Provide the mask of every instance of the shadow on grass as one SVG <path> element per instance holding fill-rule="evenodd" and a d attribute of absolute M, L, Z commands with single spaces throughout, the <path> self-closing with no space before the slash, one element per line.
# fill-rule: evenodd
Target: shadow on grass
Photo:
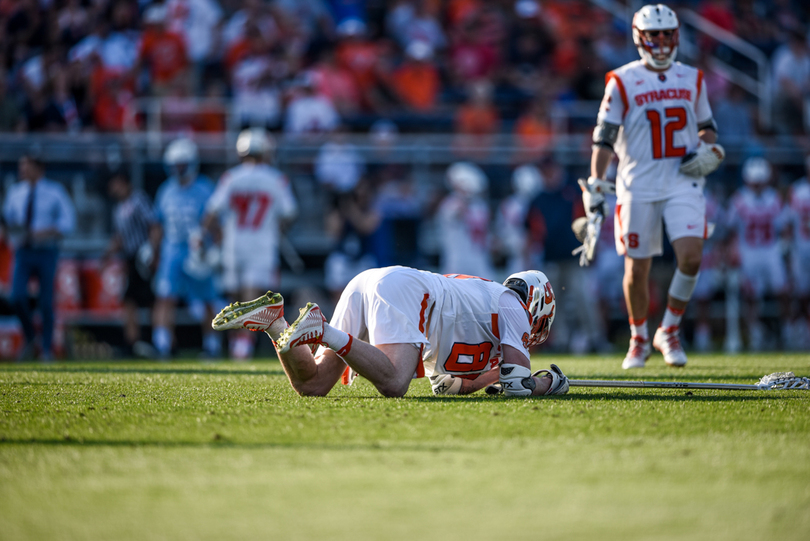
<path fill-rule="evenodd" d="M 221 369 L 207 368 L 172 368 L 168 364 L 166 368 L 158 367 L 152 368 L 142 367 L 79 367 L 52 365 L 15 366 L 3 368 L 0 372 L 16 372 L 20 373 L 33 372 L 63 373 L 126 374 L 165 374 L 202 375 L 245 375 L 282 376 L 286 374 L 280 369 L 249 370 L 241 369 L 230 369 L 225 366 Z"/>
<path fill-rule="evenodd" d="M 684 402 L 694 401 L 703 402 L 748 402 L 781 397 L 799 396 L 793 392 L 786 396 L 779 391 L 735 391 L 744 394 L 702 395 L 707 390 L 692 390 L 684 392 L 681 388 L 674 391 L 679 394 L 660 394 L 660 390 L 669 393 L 674 390 L 663 389 L 653 390 L 647 389 L 642 392 L 595 392 L 581 393 L 574 391 L 562 396 L 547 397 L 513 398 L 485 396 L 463 397 L 405 397 L 404 400 L 419 402 L 451 402 L 457 404 L 461 401 L 469 402 L 494 403 L 505 401 L 550 401 L 579 402 L 599 400 L 619 401 Z"/>
<path fill-rule="evenodd" d="M 353 452 L 360 451 L 384 451 L 437 453 L 438 452 L 466 451 L 470 449 L 462 445 L 434 445 L 406 444 L 402 442 L 382 443 L 378 442 L 345 444 L 335 444 L 312 442 L 294 442 L 284 443 L 262 442 L 237 442 L 231 441 L 225 436 L 219 436 L 207 441 L 143 441 L 121 440 L 89 440 L 73 437 L 61 439 L 57 438 L 47 439 L 22 439 L 18 440 L 0 439 L 0 449 L 6 446 L 19 445 L 39 445 L 57 448 L 70 446 L 91 447 L 188 449 L 200 448 L 252 450 L 269 450 L 273 449 L 347 451 Z"/>

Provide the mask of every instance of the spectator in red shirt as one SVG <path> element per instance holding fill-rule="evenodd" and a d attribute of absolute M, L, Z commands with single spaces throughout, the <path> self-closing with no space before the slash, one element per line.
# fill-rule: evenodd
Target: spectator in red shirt
<path fill-rule="evenodd" d="M 149 71 L 152 93 L 157 96 L 165 96 L 171 93 L 175 85 L 183 84 L 188 62 L 188 58 L 185 43 L 181 35 L 166 30 L 166 20 L 167 12 L 164 5 L 151 5 L 144 14 L 144 22 L 146 26 L 143 36 L 135 69 L 136 74 L 142 65 L 146 65 Z"/>
<path fill-rule="evenodd" d="M 432 63 L 433 51 L 429 44 L 419 41 L 414 41 L 406 48 L 406 60 L 394 72 L 391 77 L 392 90 L 399 98 L 404 105 L 413 110 L 420 112 L 430 112 L 435 108 L 441 85 L 440 77 L 437 67 Z"/>
<path fill-rule="evenodd" d="M 484 79 L 473 82 L 470 86 L 469 99 L 458 110 L 455 121 L 456 140 L 455 145 L 456 152 L 460 155 L 474 159 L 478 157 L 482 150 L 487 152 L 492 142 L 492 137 L 498 130 L 500 126 L 500 116 L 492 101 L 493 86 L 490 81 Z"/>
<path fill-rule="evenodd" d="M 381 81 L 378 72 L 378 67 L 384 49 L 366 36 L 367 28 L 363 21 L 356 19 L 346 19 L 339 24 L 337 28 L 339 39 L 336 51 L 336 57 L 339 65 L 351 73 L 361 95 L 363 107 L 368 110 L 380 111 L 385 108 L 384 100 L 381 96 L 379 90 Z"/>
<path fill-rule="evenodd" d="M 486 35 L 482 32 L 483 25 L 480 19 L 476 17 L 464 22 L 457 33 L 450 51 L 450 61 L 451 73 L 457 85 L 462 85 L 471 80 L 490 78 L 498 67 L 499 61 L 499 54 L 497 48 L 486 40 Z"/>

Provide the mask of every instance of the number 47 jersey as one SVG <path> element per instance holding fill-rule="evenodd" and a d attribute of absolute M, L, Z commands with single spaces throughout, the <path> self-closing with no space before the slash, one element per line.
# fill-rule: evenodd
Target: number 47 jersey
<path fill-rule="evenodd" d="M 223 233 L 223 256 L 227 259 L 247 262 L 267 259 L 273 268 L 277 262 L 280 231 L 280 222 L 293 218 L 297 212 L 297 205 L 288 181 L 282 173 L 269 165 L 244 163 L 229 170 L 223 175 L 207 205 L 206 212 L 220 216 Z"/>
<path fill-rule="evenodd" d="M 616 183 L 618 201 L 648 202 L 664 200 L 680 192 L 694 190 L 695 182 L 702 186 L 705 181 L 681 174 L 678 170 L 682 159 L 686 154 L 695 150 L 699 143 L 698 127 L 711 122 L 712 114 L 701 70 L 676 62 L 664 72 L 650 71 L 640 59 L 607 73 L 605 95 L 600 106 L 598 121 L 621 126 L 614 149 L 619 158 Z"/>

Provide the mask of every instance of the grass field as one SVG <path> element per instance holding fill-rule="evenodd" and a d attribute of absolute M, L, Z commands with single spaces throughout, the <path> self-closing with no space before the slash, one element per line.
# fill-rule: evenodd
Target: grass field
<path fill-rule="evenodd" d="M 381 399 L 367 382 L 336 388 L 328 398 L 300 398 L 291 391 L 278 363 L 59 363 L 51 365 L 0 364 L 0 540 L 42 540 L 420 539 L 618 539 L 805 540 L 810 538 L 810 391 L 748 392 L 577 388 L 560 398 L 521 400 L 480 396 L 434 399 L 425 380 L 415 381 L 405 399 Z M 692 356 L 687 369 L 674 371 L 654 357 L 647 369 L 627 375 L 615 358 L 544 357 L 535 359 L 536 369 L 556 361 L 571 378 L 646 379 L 753 383 L 765 374 L 786 369 L 810 376 L 810 355 L 767 355 L 753 356 Z"/>

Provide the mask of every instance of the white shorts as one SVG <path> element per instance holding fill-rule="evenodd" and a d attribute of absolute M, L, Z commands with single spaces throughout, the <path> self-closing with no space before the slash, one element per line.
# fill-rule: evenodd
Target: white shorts
<path fill-rule="evenodd" d="M 277 289 L 279 282 L 279 270 L 269 259 L 265 261 L 255 260 L 246 261 L 228 258 L 224 262 L 222 280 L 223 289 L 230 293 L 237 293 L 244 289 L 273 290 Z"/>
<path fill-rule="evenodd" d="M 741 251 L 741 273 L 743 280 L 743 284 L 749 294 L 753 295 L 755 299 L 760 299 L 767 293 L 777 294 L 784 293 L 787 283 L 786 269 L 779 249 L 775 246 L 774 248 Z"/>
<path fill-rule="evenodd" d="M 664 201 L 648 202 L 639 202 L 629 201 L 617 203 L 614 219 L 614 234 L 617 253 L 626 255 L 634 259 L 645 259 L 663 254 L 663 233 L 662 220 L 665 225 L 670 242 L 686 237 L 706 238 L 707 226 L 705 215 L 706 205 L 704 195 L 698 192 L 678 194 Z"/>
<path fill-rule="evenodd" d="M 366 270 L 351 280 L 344 290 L 336 306 L 330 325 L 373 345 L 407 343 L 413 344 L 418 347 L 423 344 L 430 345 L 425 333 L 426 320 L 430 307 L 427 301 L 428 290 L 419 272 L 410 268 L 390 268 Z"/>
<path fill-rule="evenodd" d="M 801 251 L 794 248 L 791 259 L 791 268 L 794 286 L 796 294 L 801 297 L 807 297 L 810 293 L 810 251 Z"/>

